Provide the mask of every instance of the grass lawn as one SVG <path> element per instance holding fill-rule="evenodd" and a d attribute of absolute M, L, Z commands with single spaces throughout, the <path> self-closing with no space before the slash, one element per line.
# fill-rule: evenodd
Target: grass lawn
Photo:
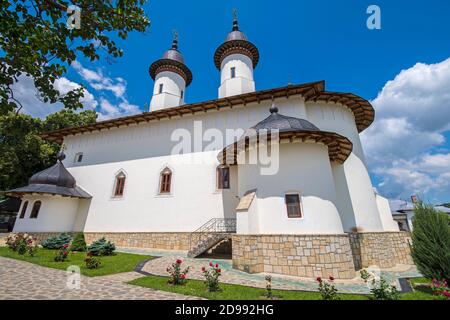
<path fill-rule="evenodd" d="M 433 295 L 432 289 L 430 287 L 431 281 L 425 278 L 413 278 L 409 280 L 409 281 L 412 286 L 414 290 L 414 292 L 409 293 L 405 293 L 401 295 L 401 299 L 404 300 L 433 300 L 437 298 Z"/>
<path fill-rule="evenodd" d="M 139 262 L 150 259 L 150 256 L 125 253 L 117 253 L 112 256 L 107 256 L 99 257 L 102 264 L 98 269 L 87 269 L 84 261 L 86 254 L 83 252 L 69 253 L 68 258 L 65 262 L 56 262 L 53 260 L 58 250 L 51 250 L 40 248 L 37 251 L 36 255 L 33 257 L 27 254 L 23 255 L 19 255 L 11 250 L 7 247 L 0 247 L 0 256 L 21 260 L 52 268 L 64 270 L 71 265 L 75 265 L 79 266 L 82 274 L 88 276 L 100 276 L 113 274 L 117 273 L 133 271 Z"/>
<path fill-rule="evenodd" d="M 264 297 L 266 290 L 262 289 L 239 285 L 221 283 L 219 287 L 223 290 L 219 292 L 208 292 L 203 281 L 191 279 L 183 286 L 174 286 L 167 283 L 169 277 L 153 276 L 146 276 L 129 282 L 130 284 L 139 285 L 139 286 L 188 295 L 201 297 L 213 300 L 256 300 L 265 299 Z M 291 291 L 285 290 L 272 290 L 274 296 L 279 299 L 288 300 L 320 300 L 322 296 L 317 292 Z M 368 297 L 364 295 L 348 294 L 339 294 L 339 297 L 343 300 L 368 300 Z"/>
<path fill-rule="evenodd" d="M 223 291 L 211 293 L 207 291 L 203 281 L 191 279 L 183 286 L 174 286 L 167 283 L 169 277 L 155 276 L 147 276 L 128 282 L 131 284 L 158 290 L 171 292 L 200 297 L 213 300 L 256 300 L 265 299 L 265 289 L 250 287 L 246 286 L 220 283 L 220 287 Z M 273 290 L 273 295 L 279 299 L 286 300 L 321 300 L 320 293 L 316 292 L 295 291 L 281 290 Z M 415 286 L 416 292 L 400 294 L 400 300 L 432 300 L 433 296 L 430 290 L 425 290 L 421 287 Z M 339 294 L 340 300 L 369 300 L 370 296 L 358 294 Z M 422 279 L 421 285 L 424 284 Z"/>

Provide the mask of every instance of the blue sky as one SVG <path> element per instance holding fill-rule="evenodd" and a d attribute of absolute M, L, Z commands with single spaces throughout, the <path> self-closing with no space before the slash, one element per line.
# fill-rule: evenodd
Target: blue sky
<path fill-rule="evenodd" d="M 260 61 L 255 71 L 256 90 L 285 86 L 289 82 L 297 83 L 325 80 L 328 91 L 352 92 L 372 101 L 377 113 L 377 122 L 362 137 L 374 186 L 383 194 L 391 198 L 406 198 L 415 193 L 432 202 L 450 202 L 450 175 L 450 97 L 445 93 L 450 91 L 450 24 L 450 0 L 409 1 L 403 0 L 375 1 L 355 0 L 323 1 L 249 1 L 158 1 L 148 2 L 144 8 L 152 23 L 145 34 L 134 33 L 125 41 L 116 40 L 124 50 L 124 56 L 111 63 L 104 59 L 94 63 L 80 59 L 78 68 L 71 68 L 66 78 L 76 83 L 83 83 L 91 94 L 97 109 L 120 110 L 109 114 L 114 116 L 137 111 L 150 101 L 153 83 L 148 74 L 148 66 L 170 47 L 173 28 L 179 32 L 179 47 L 195 79 L 186 91 L 186 103 L 216 98 L 220 79 L 213 63 L 213 54 L 231 28 L 233 7 L 237 9 L 240 28 L 260 50 Z M 370 30 L 366 27 L 367 7 L 376 3 L 381 9 L 381 30 Z M 103 79 L 93 83 L 86 73 L 92 71 Z M 432 124 L 444 117 L 449 117 L 437 127 Z M 385 139 L 392 144 L 386 147 L 379 143 Z"/>

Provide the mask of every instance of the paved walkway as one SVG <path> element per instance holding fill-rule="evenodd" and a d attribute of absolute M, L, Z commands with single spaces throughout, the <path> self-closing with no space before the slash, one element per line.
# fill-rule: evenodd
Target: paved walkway
<path fill-rule="evenodd" d="M 265 277 L 268 273 L 249 274 L 232 268 L 232 264 L 231 260 L 209 259 L 198 259 L 187 258 L 185 254 L 181 253 L 165 252 L 161 251 L 155 252 L 150 250 L 138 249 L 130 249 L 120 248 L 121 251 L 153 255 L 154 256 L 160 255 L 162 257 L 148 261 L 141 270 L 151 274 L 164 276 L 168 275 L 166 270 L 178 257 L 183 260 L 183 267 L 190 266 L 188 277 L 193 279 L 204 280 L 201 270 L 203 266 L 208 267 L 210 261 L 219 264 L 222 270 L 221 282 L 265 288 L 266 284 Z M 272 277 L 272 289 L 296 290 L 317 291 L 317 283 L 315 279 L 298 277 L 275 274 L 270 274 Z M 397 278 L 406 277 L 416 277 L 420 276 L 415 267 L 407 265 L 398 265 L 396 268 L 381 270 L 381 276 L 390 282 L 397 285 L 397 289 L 401 289 Z M 354 279 L 346 280 L 335 280 L 336 286 L 341 293 L 369 293 L 369 288 L 359 276 Z"/>
<path fill-rule="evenodd" d="M 81 276 L 79 289 L 69 289 L 66 285 L 68 277 L 66 271 L 48 268 L 22 261 L 0 257 L 0 300 L 11 299 L 25 299 L 29 300 L 44 299 L 54 299 L 61 300 L 72 299 L 95 300 L 120 300 L 124 299 L 129 300 L 143 299 L 148 300 L 177 300 L 198 299 L 194 297 L 190 297 L 172 293 L 154 290 L 128 284 L 124 283 L 143 276 L 136 272 L 129 272 L 106 276 L 94 277 Z"/>

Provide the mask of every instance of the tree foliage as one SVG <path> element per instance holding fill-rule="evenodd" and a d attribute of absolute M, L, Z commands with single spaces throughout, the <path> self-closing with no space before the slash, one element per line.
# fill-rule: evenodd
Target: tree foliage
<path fill-rule="evenodd" d="M 419 271 L 426 277 L 430 279 L 443 279 L 450 280 L 450 236 L 449 219 L 447 214 L 438 211 L 431 206 L 419 202 L 414 209 L 412 240 L 413 241 L 412 252 L 412 257 Z"/>
<path fill-rule="evenodd" d="M 12 112 L 0 116 L 0 190 L 4 191 L 21 186 L 26 185 L 28 180 L 31 175 L 41 170 L 54 164 L 56 160 L 56 154 L 60 148 L 59 144 L 52 143 L 45 140 L 39 136 L 44 132 L 62 128 L 95 123 L 96 119 L 96 113 L 92 110 L 88 110 L 78 113 L 71 110 L 64 109 L 60 111 L 50 115 L 44 120 L 39 119 L 23 114 L 16 114 Z"/>
<path fill-rule="evenodd" d="M 68 66 L 80 56 L 84 56 L 92 61 L 99 59 L 102 51 L 109 57 L 121 57 L 123 52 L 112 38 L 117 35 L 120 39 L 126 39 L 129 33 L 133 31 L 144 32 L 150 22 L 144 13 L 143 6 L 146 0 L 113 0 L 109 1 L 83 0 L 10 0 L 11 1 L 0 1 L 0 114 L 4 115 L 8 112 L 21 108 L 21 103 L 14 95 L 12 87 L 20 75 L 26 75 L 32 77 L 41 99 L 45 102 L 62 102 L 65 107 L 74 109 L 83 107 L 79 99 L 83 96 L 84 89 L 80 87 L 62 95 L 54 87 L 55 80 L 65 74 Z M 69 29 L 66 24 L 68 17 L 67 9 L 71 4 L 81 8 L 80 28 Z"/>

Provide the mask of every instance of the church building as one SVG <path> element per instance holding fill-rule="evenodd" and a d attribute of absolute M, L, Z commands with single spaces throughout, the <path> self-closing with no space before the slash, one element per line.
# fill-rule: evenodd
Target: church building
<path fill-rule="evenodd" d="M 98 122 L 94 124 L 63 129 L 45 134 L 44 138 L 60 143 L 62 147 L 55 165 L 32 176 L 27 186 L 8 191 L 11 196 L 22 197 L 22 203 L 13 232 L 34 233 L 40 240 L 61 232 L 84 232 L 87 241 L 91 242 L 103 236 L 120 247 L 183 251 L 191 257 L 197 257 L 226 243 L 229 248 L 234 267 L 247 272 L 263 272 L 312 277 L 332 275 L 336 278 L 353 278 L 359 268 L 375 265 L 385 268 L 401 264 L 412 264 L 409 233 L 399 231 L 398 224 L 393 220 L 387 199 L 374 192 L 359 135 L 374 121 L 374 109 L 368 101 L 354 94 L 326 91 L 324 80 L 257 91 L 253 72 L 259 61 L 259 50 L 238 27 L 238 19 L 234 17 L 232 29 L 215 51 L 213 61 L 221 76 L 217 99 L 185 104 L 188 88 L 194 77 L 179 48 L 176 36 L 170 49 L 148 67 L 154 86 L 149 112 Z M 221 144 L 211 141 L 220 136 L 229 138 L 230 132 L 235 135 Z"/>

